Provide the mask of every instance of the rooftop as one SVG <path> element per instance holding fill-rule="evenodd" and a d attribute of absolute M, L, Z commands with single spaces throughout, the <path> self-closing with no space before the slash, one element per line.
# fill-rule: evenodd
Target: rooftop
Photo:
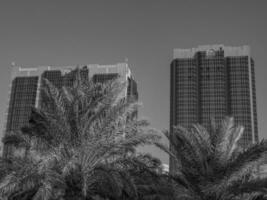
<path fill-rule="evenodd" d="M 196 53 L 201 51 L 208 52 L 206 53 L 213 51 L 223 50 L 226 57 L 237 56 L 249 56 L 250 54 L 250 47 L 247 45 L 236 47 L 229 46 L 225 46 L 222 44 L 217 44 L 213 45 L 202 45 L 195 48 L 187 49 L 180 49 L 178 48 L 173 50 L 173 57 L 174 59 L 179 58 L 193 58 L 195 54 Z"/>

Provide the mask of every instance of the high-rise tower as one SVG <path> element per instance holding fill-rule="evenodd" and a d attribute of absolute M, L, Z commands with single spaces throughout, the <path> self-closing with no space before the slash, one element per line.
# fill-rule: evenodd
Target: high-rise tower
<path fill-rule="evenodd" d="M 242 146 L 246 146 L 258 140 L 257 112 L 256 107 L 256 94 L 255 79 L 254 62 L 251 56 L 249 46 L 235 47 L 229 47 L 222 45 L 209 45 L 205 46 L 200 46 L 196 48 L 188 49 L 174 49 L 173 60 L 171 64 L 170 118 L 170 131 L 174 125 L 180 125 L 187 127 L 194 123 L 198 123 L 207 126 L 211 118 L 215 118 L 218 123 L 225 116 L 233 116 L 236 123 L 244 126 L 245 128 L 243 137 L 240 143 Z M 170 163 L 170 171 L 175 170 L 174 162 L 171 158 Z"/>
<path fill-rule="evenodd" d="M 18 131 L 24 126 L 27 125 L 31 112 L 32 107 L 40 107 L 42 102 L 41 81 L 42 78 L 46 78 L 57 87 L 67 86 L 71 86 L 74 82 L 75 77 L 73 72 L 78 66 L 48 66 L 28 67 L 12 66 L 12 76 L 8 110 L 6 116 L 5 129 L 3 135 Z M 125 93 L 125 97 L 129 97 L 138 99 L 137 85 L 132 75 L 127 63 L 119 63 L 114 65 L 87 65 L 80 67 L 81 79 L 87 79 L 91 78 L 95 81 L 103 81 L 118 77 L 122 80 L 127 82 L 127 90 Z M 15 153 L 15 149 L 12 145 L 5 144 L 3 150 L 3 156 L 7 157 Z"/>

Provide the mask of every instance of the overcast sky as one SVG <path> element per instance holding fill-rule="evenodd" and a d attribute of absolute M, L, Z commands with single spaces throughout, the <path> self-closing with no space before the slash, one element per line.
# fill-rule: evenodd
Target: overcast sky
<path fill-rule="evenodd" d="M 123 0 L 89 0 L 83 1 L 53 0 L 15 1 L 9 0 L 0 2 L 0 117 L 1 127 L 3 127 L 3 120 L 7 107 L 8 93 L 10 81 L 10 68 L 12 61 L 21 66 L 54 65 L 102 64 L 114 64 L 120 62 L 124 62 L 126 58 L 138 84 L 139 96 L 143 105 L 138 115 L 148 118 L 154 128 L 165 129 L 169 128 L 169 81 L 170 65 L 173 48 L 189 48 L 207 44 L 222 44 L 234 46 L 250 45 L 255 62 L 257 95 L 257 102 L 260 138 L 267 137 L 267 124 L 265 120 L 267 116 L 267 93 L 266 89 L 267 69 L 267 0 L 261 0 L 209 0 Z M 154 155 L 159 156 L 163 162 L 168 163 L 168 157 L 157 150 L 150 149 Z"/>

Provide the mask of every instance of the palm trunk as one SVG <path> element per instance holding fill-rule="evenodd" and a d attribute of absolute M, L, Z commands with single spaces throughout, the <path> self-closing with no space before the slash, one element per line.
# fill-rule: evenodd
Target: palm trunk
<path fill-rule="evenodd" d="M 87 199 L 87 185 L 86 176 L 83 176 L 83 185 L 82 192 L 84 199 Z"/>

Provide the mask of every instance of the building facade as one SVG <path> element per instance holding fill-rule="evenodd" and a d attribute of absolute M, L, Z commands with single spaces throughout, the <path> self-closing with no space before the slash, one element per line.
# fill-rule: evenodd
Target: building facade
<path fill-rule="evenodd" d="M 11 83 L 8 109 L 6 114 L 5 129 L 3 135 L 13 132 L 20 131 L 21 127 L 27 125 L 33 107 L 39 108 L 42 103 L 42 83 L 41 79 L 45 78 L 52 82 L 55 86 L 59 88 L 63 86 L 72 86 L 74 82 L 75 78 L 74 70 L 79 67 L 82 80 L 92 79 L 96 82 L 109 80 L 114 78 L 118 78 L 127 83 L 127 90 L 125 93 L 125 97 L 138 99 L 137 85 L 132 75 L 127 63 L 119 63 L 114 65 L 88 65 L 81 67 L 77 66 L 42 66 L 29 68 L 29 67 L 12 66 L 11 79 Z M 6 158 L 14 153 L 16 149 L 12 146 L 4 143 L 2 155 Z"/>
<path fill-rule="evenodd" d="M 251 56 L 249 46 L 235 47 L 230 47 L 222 45 L 208 45 L 190 49 L 174 49 L 173 61 L 171 63 L 171 79 L 170 84 L 171 88 L 170 95 L 170 130 L 172 133 L 172 127 L 176 125 L 181 125 L 188 128 L 192 124 L 199 123 L 207 127 L 212 117 L 216 122 L 220 122 L 225 116 L 233 116 L 236 124 L 240 124 L 245 128 L 243 137 L 240 144 L 244 147 L 258 140 L 257 110 L 256 109 L 256 96 L 255 77 L 254 62 Z M 170 171 L 175 171 L 175 165 L 174 160 L 170 159 Z"/>

